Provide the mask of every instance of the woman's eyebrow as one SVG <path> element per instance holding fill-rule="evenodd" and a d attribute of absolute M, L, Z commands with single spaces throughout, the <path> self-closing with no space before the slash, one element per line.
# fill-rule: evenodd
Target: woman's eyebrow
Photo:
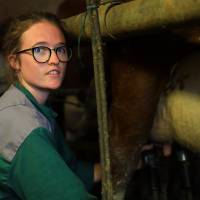
<path fill-rule="evenodd" d="M 47 46 L 49 44 L 46 42 L 38 42 L 34 44 L 33 47 L 36 46 L 42 45 Z"/>
<path fill-rule="evenodd" d="M 57 44 L 56 43 L 55 47 L 66 46 L 66 43 L 65 42 L 61 42 Z"/>
<path fill-rule="evenodd" d="M 33 47 L 41 45 L 48 46 L 52 46 L 48 44 L 50 43 L 44 42 L 38 42 L 34 44 Z M 56 47 L 62 45 L 66 45 L 66 43 L 64 42 L 60 42 L 54 45 Z"/>

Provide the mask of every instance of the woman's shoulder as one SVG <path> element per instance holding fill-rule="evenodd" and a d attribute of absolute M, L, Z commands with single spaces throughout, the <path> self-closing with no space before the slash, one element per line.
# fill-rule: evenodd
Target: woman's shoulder
<path fill-rule="evenodd" d="M 23 127 L 25 130 L 27 125 L 27 128 L 32 129 L 38 126 L 43 126 L 41 125 L 45 123 L 42 121 L 46 121 L 48 119 L 45 119 L 42 115 L 34 106 L 29 100 L 26 96 L 26 95 L 16 88 L 15 86 L 11 85 L 9 89 L 1 96 L 0 101 L 0 124 L 4 123 L 5 124 L 9 123 L 11 127 L 12 126 L 16 125 L 18 128 Z"/>
<path fill-rule="evenodd" d="M 13 156 L 15 151 L 19 146 L 29 135 L 32 132 L 36 129 L 41 127 L 51 131 L 50 123 L 48 121 L 31 103 L 27 98 L 18 92 L 15 88 L 9 89 L 0 99 L 0 139 L 1 137 L 0 144 L 0 153 L 5 152 L 2 154 L 7 154 L 7 158 L 10 160 Z M 14 95 L 16 91 L 16 95 L 14 98 Z"/>
<path fill-rule="evenodd" d="M 35 127 L 40 126 L 50 129 L 48 120 L 32 103 L 25 94 L 18 89 L 13 85 L 11 85 L 9 89 L 0 97 L 0 123 L 4 122 L 5 124 L 8 122 L 12 122 L 12 127 L 15 123 L 18 127 L 23 127 L 24 130 L 26 126 L 30 128 L 28 129 L 32 129 Z"/>
<path fill-rule="evenodd" d="M 13 105 L 24 104 L 26 99 L 24 94 L 20 91 L 13 85 L 11 85 L 2 95 L 0 98 L 0 111 L 8 107 Z"/>

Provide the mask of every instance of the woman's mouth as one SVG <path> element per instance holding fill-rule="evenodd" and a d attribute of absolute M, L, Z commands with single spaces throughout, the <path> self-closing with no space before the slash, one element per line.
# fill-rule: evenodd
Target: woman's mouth
<path fill-rule="evenodd" d="M 58 70 L 52 70 L 48 72 L 47 75 L 59 75 L 61 72 Z"/>

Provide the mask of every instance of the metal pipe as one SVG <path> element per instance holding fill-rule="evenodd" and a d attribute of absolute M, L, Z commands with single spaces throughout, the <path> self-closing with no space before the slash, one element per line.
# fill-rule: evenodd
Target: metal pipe
<path fill-rule="evenodd" d="M 111 36 L 116 37 L 124 35 L 135 34 L 152 30 L 157 29 L 161 29 L 177 27 L 179 25 L 184 25 L 189 22 L 200 21 L 200 0 L 162 0 L 164 1 L 156 0 L 136 0 L 116 5 L 111 7 L 110 4 L 103 5 L 98 8 L 99 17 L 99 21 L 101 32 L 102 37 L 109 37 Z M 66 31 L 71 35 L 76 37 L 79 35 L 80 27 L 81 22 L 85 15 L 85 12 L 80 14 L 63 20 L 66 26 Z M 84 32 L 82 36 L 83 39 L 87 39 L 91 37 L 92 31 L 90 26 L 88 15 L 85 20 L 85 27 Z"/>
<path fill-rule="evenodd" d="M 86 0 L 86 2 L 88 13 L 90 25 L 92 32 L 91 31 L 92 36 L 91 38 L 93 58 L 94 71 L 95 81 L 96 93 L 97 109 L 98 123 L 99 135 L 99 139 L 102 169 L 102 196 L 103 200 L 112 200 L 113 193 L 112 191 L 112 187 L 110 165 L 110 158 L 109 141 L 108 124 L 106 95 L 105 86 L 104 63 L 102 46 L 98 15 L 97 8 L 95 2 L 95 0 Z"/>

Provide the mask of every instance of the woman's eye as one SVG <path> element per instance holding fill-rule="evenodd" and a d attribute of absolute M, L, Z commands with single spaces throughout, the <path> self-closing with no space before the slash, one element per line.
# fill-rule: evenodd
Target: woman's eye
<path fill-rule="evenodd" d="M 34 53 L 44 53 L 46 48 L 42 47 L 35 47 L 34 49 Z"/>
<path fill-rule="evenodd" d="M 57 50 L 58 53 L 61 53 L 65 54 L 67 52 L 66 47 L 58 47 Z"/>

